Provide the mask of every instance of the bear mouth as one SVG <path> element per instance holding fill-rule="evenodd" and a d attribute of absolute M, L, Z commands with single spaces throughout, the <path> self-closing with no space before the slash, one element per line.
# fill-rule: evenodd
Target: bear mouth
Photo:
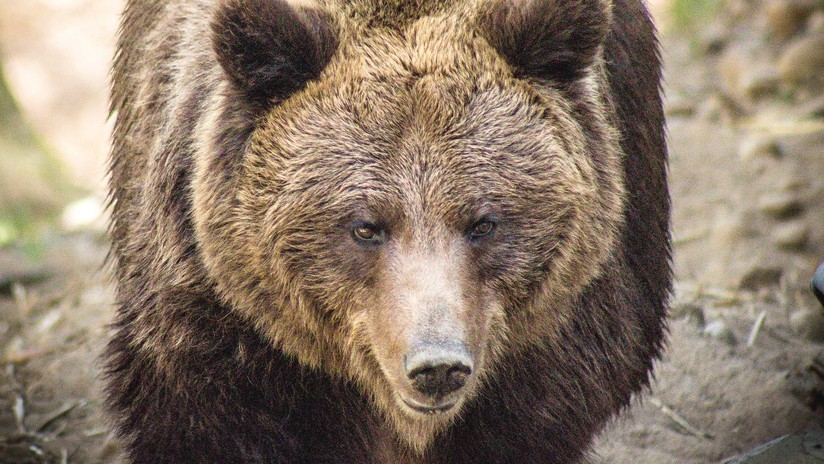
<path fill-rule="evenodd" d="M 407 407 L 418 413 L 428 415 L 436 415 L 445 413 L 453 409 L 457 405 L 458 401 L 453 401 L 433 406 L 423 405 L 405 398 L 401 397 L 401 402 Z"/>

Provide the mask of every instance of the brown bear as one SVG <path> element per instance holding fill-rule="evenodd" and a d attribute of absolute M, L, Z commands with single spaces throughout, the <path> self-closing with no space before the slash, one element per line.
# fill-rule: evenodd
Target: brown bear
<path fill-rule="evenodd" d="M 112 110 L 116 115 L 111 163 L 112 249 L 118 311 L 106 355 L 108 403 L 131 463 L 570 463 L 585 459 L 592 437 L 648 383 L 653 362 L 662 349 L 666 306 L 671 283 L 666 155 L 657 40 L 643 0 L 128 0 L 113 70 Z"/>

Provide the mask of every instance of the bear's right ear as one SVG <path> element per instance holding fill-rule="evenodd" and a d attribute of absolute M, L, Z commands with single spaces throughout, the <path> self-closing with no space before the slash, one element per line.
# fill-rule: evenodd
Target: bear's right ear
<path fill-rule="evenodd" d="M 478 22 L 479 31 L 487 40 L 509 63 L 518 75 L 540 78 L 562 83 L 581 77 L 587 68 L 593 64 L 610 28 L 612 8 L 612 0 L 489 0 L 479 15 Z"/>
<path fill-rule="evenodd" d="M 234 87 L 245 96 L 256 108 L 267 108 L 281 101 L 304 86 L 307 82 L 318 77 L 330 60 L 337 47 L 337 39 L 330 16 L 318 9 L 304 4 L 295 7 L 285 0 L 226 0 L 219 6 L 212 24 L 212 40 L 217 59 Z"/>

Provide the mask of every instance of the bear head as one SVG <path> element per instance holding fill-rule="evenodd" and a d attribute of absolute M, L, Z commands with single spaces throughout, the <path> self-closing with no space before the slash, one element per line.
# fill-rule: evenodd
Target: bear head
<path fill-rule="evenodd" d="M 414 450 L 423 451 L 436 433 L 448 426 L 473 397 L 483 391 L 484 380 L 510 367 L 497 362 L 502 356 L 551 340 L 574 315 L 573 302 L 601 271 L 615 248 L 623 217 L 622 157 L 602 73 L 601 47 L 611 18 L 609 0 L 492 0 L 455 4 L 444 2 L 432 11 L 392 14 L 392 21 L 382 19 L 380 0 L 371 11 L 349 11 L 344 7 L 273 0 L 220 1 L 212 24 L 215 61 L 219 63 L 221 92 L 206 104 L 210 116 L 198 132 L 195 182 L 192 193 L 198 249 L 216 292 L 224 303 L 249 319 L 276 347 L 309 367 L 357 384 Z"/>

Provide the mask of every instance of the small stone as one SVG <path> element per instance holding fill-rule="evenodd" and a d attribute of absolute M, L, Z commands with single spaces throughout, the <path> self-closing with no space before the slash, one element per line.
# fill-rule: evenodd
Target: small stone
<path fill-rule="evenodd" d="M 809 18 L 807 22 L 807 30 L 812 33 L 824 32 L 824 11 L 815 11 Z"/>
<path fill-rule="evenodd" d="M 824 118 L 824 95 L 822 95 L 813 98 L 801 106 L 799 110 L 799 114 L 801 117 Z"/>
<path fill-rule="evenodd" d="M 783 155 L 780 145 L 772 138 L 759 136 L 754 136 L 743 139 L 739 146 L 739 158 L 743 161 L 748 161 L 761 158 L 779 158 Z"/>
<path fill-rule="evenodd" d="M 803 309 L 790 314 L 789 322 L 792 329 L 796 334 L 808 340 L 819 342 L 824 342 L 824 315 L 820 310 L 807 309 Z"/>
<path fill-rule="evenodd" d="M 61 224 L 64 230 L 71 232 L 83 230 L 105 230 L 106 224 L 105 216 L 106 210 L 105 201 L 95 197 L 89 197 L 70 204 L 65 208 L 61 217 Z"/>
<path fill-rule="evenodd" d="M 729 0 L 725 2 L 725 9 L 732 18 L 739 19 L 751 18 L 753 14 L 754 4 L 751 0 Z"/>
<path fill-rule="evenodd" d="M 700 53 L 708 55 L 716 55 L 722 51 L 723 51 L 728 41 L 729 29 L 725 27 L 722 23 L 716 22 L 705 27 L 701 30 L 696 44 Z"/>
<path fill-rule="evenodd" d="M 804 37 L 789 46 L 779 60 L 778 67 L 780 75 L 785 82 L 792 84 L 798 84 L 815 83 L 824 80 L 824 32 L 810 36 Z"/>
<path fill-rule="evenodd" d="M 0 248 L 0 296 L 6 296 L 10 295 L 15 284 L 29 285 L 38 283 L 48 278 L 52 273 L 44 263 L 33 260 L 25 254 L 9 249 L 4 249 Z"/>
<path fill-rule="evenodd" d="M 743 216 L 739 214 L 730 214 L 728 215 L 718 216 L 713 223 L 709 239 L 714 245 L 720 248 L 727 248 L 733 246 L 752 234 L 752 229 Z"/>
<path fill-rule="evenodd" d="M 729 345 L 735 345 L 737 342 L 736 338 L 732 330 L 728 327 L 724 321 L 720 320 L 716 320 L 708 323 L 704 328 L 703 332 L 706 335 L 719 340 Z"/>
<path fill-rule="evenodd" d="M 784 39 L 793 35 L 805 25 L 807 18 L 811 12 L 809 5 L 804 2 L 789 0 L 771 0 L 766 4 L 764 8 L 766 16 L 766 24 L 769 31 L 773 36 Z"/>
<path fill-rule="evenodd" d="M 741 101 L 751 101 L 760 97 L 776 93 L 781 83 L 781 77 L 774 65 L 760 64 L 759 56 L 763 52 L 748 45 L 737 45 L 729 48 L 718 61 L 717 67 L 723 88 L 725 92 Z"/>
<path fill-rule="evenodd" d="M 804 222 L 799 221 L 786 224 L 780 226 L 773 231 L 772 238 L 773 243 L 779 248 L 786 251 L 801 251 L 807 246 L 810 234 L 810 229 Z"/>
<path fill-rule="evenodd" d="M 779 268 L 767 267 L 756 267 L 749 270 L 740 280 L 738 287 L 743 290 L 757 290 L 764 287 L 777 286 L 780 282 L 781 278 L 783 274 L 783 270 Z"/>
<path fill-rule="evenodd" d="M 672 310 L 671 317 L 674 319 L 685 319 L 700 328 L 704 327 L 706 323 L 705 315 L 701 306 L 693 303 L 685 303 L 675 306 Z"/>
<path fill-rule="evenodd" d="M 763 196 L 759 199 L 758 208 L 761 212 L 777 219 L 787 219 L 799 215 L 804 209 L 804 205 L 794 194 L 785 192 L 779 193 L 771 193 Z"/>
<path fill-rule="evenodd" d="M 747 110 L 737 101 L 727 94 L 721 93 L 717 93 L 708 97 L 698 108 L 696 112 L 697 116 L 704 120 L 713 121 L 720 121 L 727 124 L 733 124 L 743 116 L 747 114 Z"/>
<path fill-rule="evenodd" d="M 744 72 L 741 76 L 739 86 L 739 92 L 746 97 L 750 99 L 757 99 L 777 93 L 781 82 L 781 77 L 775 68 L 763 68 L 754 67 Z"/>

